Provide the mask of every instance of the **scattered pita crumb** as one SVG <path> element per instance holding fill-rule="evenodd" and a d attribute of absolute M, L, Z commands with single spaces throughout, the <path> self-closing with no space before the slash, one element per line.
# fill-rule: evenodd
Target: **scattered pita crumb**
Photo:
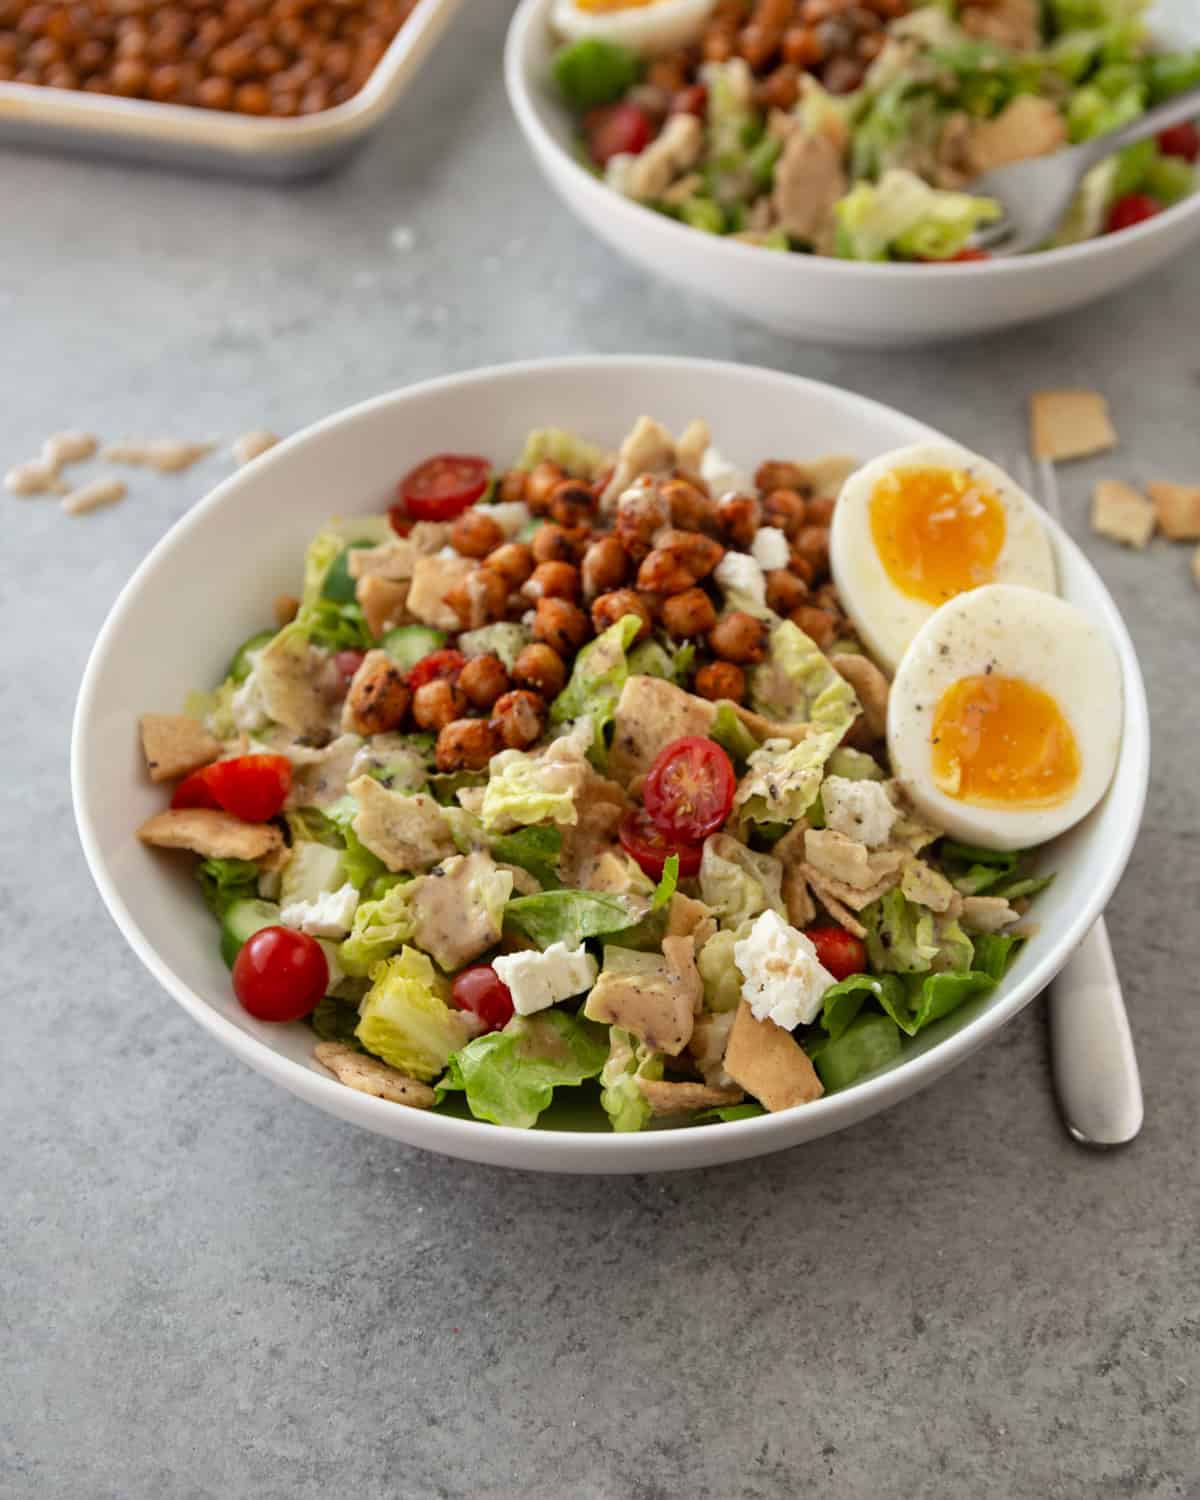
<path fill-rule="evenodd" d="M 105 447 L 100 456 L 108 462 L 150 467 L 165 473 L 182 471 L 207 455 L 215 445 L 211 443 L 197 443 L 165 438 L 149 439 L 125 439 Z"/>
<path fill-rule="evenodd" d="M 57 467 L 39 459 L 17 464 L 7 471 L 4 477 L 5 488 L 14 496 L 25 497 L 51 492 L 63 493 L 66 487 L 58 480 Z"/>
<path fill-rule="evenodd" d="M 122 500 L 127 495 L 127 487 L 122 481 L 110 478 L 94 480 L 64 495 L 61 502 L 63 510 L 74 516 L 82 515 L 96 509 Z"/>
<path fill-rule="evenodd" d="M 196 720 L 186 715 L 160 714 L 143 714 L 140 719 L 141 740 L 150 778 L 154 783 L 173 780 L 212 762 L 220 753 L 220 743 Z"/>
<path fill-rule="evenodd" d="M 1106 398 L 1099 393 L 1085 390 L 1036 391 L 1031 398 L 1031 444 L 1034 455 L 1057 461 L 1084 457 L 1109 450 L 1117 446 L 1117 434 L 1111 423 Z"/>
<path fill-rule="evenodd" d="M 281 629 L 295 619 L 300 607 L 300 600 L 295 596 L 288 594 L 279 594 L 273 602 L 273 617 L 277 626 Z"/>
<path fill-rule="evenodd" d="M 245 466 L 277 444 L 280 440 L 277 435 L 267 430 L 252 430 L 241 435 L 231 444 L 231 454 L 239 467 Z"/>
<path fill-rule="evenodd" d="M 1097 533 L 1119 543 L 1139 549 L 1144 548 L 1153 535 L 1156 523 L 1154 506 L 1140 491 L 1125 482 L 1117 480 L 1101 480 L 1094 487 L 1091 521 L 1092 529 Z"/>
<path fill-rule="evenodd" d="M 1171 540 L 1200 540 L 1200 486 L 1188 486 L 1165 482 L 1154 482 L 1147 485 L 1147 492 L 1154 504 L 1160 530 Z"/>
<path fill-rule="evenodd" d="M 678 1082 L 637 1078 L 637 1086 L 656 1117 L 665 1117 L 692 1113 L 702 1108 L 729 1106 L 742 1102 L 745 1097 L 743 1089 L 736 1087 L 721 1087 L 688 1081 Z"/>
<path fill-rule="evenodd" d="M 346 1086 L 374 1097 L 422 1109 L 432 1108 L 436 1094 L 428 1085 L 413 1079 L 377 1059 L 364 1054 L 346 1044 L 337 1042 L 322 1042 L 315 1047 L 313 1056 Z"/>
<path fill-rule="evenodd" d="M 282 835 L 274 825 L 244 823 L 226 812 L 207 809 L 171 809 L 151 817 L 137 831 L 138 839 L 157 847 L 186 849 L 210 858 L 235 858 L 255 860 L 276 852 L 283 844 Z"/>
<path fill-rule="evenodd" d="M 42 443 L 42 460 L 56 472 L 65 465 L 84 461 L 94 456 L 99 446 L 97 438 L 91 434 L 73 431 L 66 431 L 52 435 Z"/>

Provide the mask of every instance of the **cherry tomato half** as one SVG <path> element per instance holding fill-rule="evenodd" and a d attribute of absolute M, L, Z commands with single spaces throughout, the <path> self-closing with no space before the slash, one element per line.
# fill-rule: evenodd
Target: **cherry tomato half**
<path fill-rule="evenodd" d="M 470 455 L 440 454 L 427 460 L 408 473 L 398 484 L 399 510 L 409 519 L 415 521 L 446 521 L 458 516 L 484 494 L 489 483 L 490 465 L 486 459 Z M 396 529 L 396 519 L 393 515 L 392 524 Z"/>
<path fill-rule="evenodd" d="M 1200 130 L 1194 122 L 1185 122 L 1160 132 L 1157 138 L 1158 147 L 1164 155 L 1181 158 L 1194 164 L 1200 156 Z"/>
<path fill-rule="evenodd" d="M 644 782 L 643 800 L 647 813 L 668 840 L 681 843 L 700 843 L 724 823 L 732 807 L 736 786 L 736 775 L 729 757 L 718 744 L 698 736 L 687 736 L 668 744 L 655 760 Z"/>
<path fill-rule="evenodd" d="M 1155 198 L 1143 193 L 1130 193 L 1118 199 L 1109 212 L 1106 228 L 1111 233 L 1126 229 L 1140 223 L 1147 221 L 1161 212 L 1161 205 Z"/>
<path fill-rule="evenodd" d="M 329 980 L 327 959 L 318 942 L 309 935 L 281 926 L 270 926 L 253 933 L 240 948 L 233 967 L 233 983 L 236 996 L 246 1011 L 259 1020 L 275 1022 L 295 1021 L 309 1014 L 324 996 Z"/>
<path fill-rule="evenodd" d="M 839 981 L 866 969 L 866 951 L 864 943 L 854 935 L 837 926 L 830 925 L 807 929 L 805 934 L 814 945 L 819 962 Z"/>
<path fill-rule="evenodd" d="M 479 965 L 462 971 L 453 982 L 451 994 L 452 1002 L 458 1009 L 472 1012 L 492 1031 L 501 1030 L 514 1015 L 514 1006 L 510 990 L 499 977 L 491 965 Z"/>
<path fill-rule="evenodd" d="M 670 839 L 656 826 L 644 809 L 631 809 L 623 818 L 617 832 L 621 845 L 633 858 L 647 876 L 656 881 L 660 879 L 667 859 L 674 854 L 679 856 L 679 874 L 681 878 L 693 876 L 699 872 L 703 845 L 678 842 Z"/>
<path fill-rule="evenodd" d="M 286 756 L 267 754 L 252 754 L 218 761 L 184 778 L 174 790 L 171 808 L 196 807 L 220 808 L 247 822 L 264 822 L 274 817 L 281 811 L 291 786 L 291 765 Z"/>
<path fill-rule="evenodd" d="M 597 165 L 605 166 L 612 157 L 619 154 L 639 154 L 650 142 L 654 134 L 651 119 L 641 107 L 634 103 L 626 102 L 598 108 L 590 112 L 583 122 L 590 155 Z"/>
<path fill-rule="evenodd" d="M 422 658 L 410 669 L 406 679 L 408 686 L 412 692 L 429 682 L 440 679 L 456 680 L 466 662 L 466 658 L 462 652 L 452 648 L 445 648 L 433 652 Z"/>

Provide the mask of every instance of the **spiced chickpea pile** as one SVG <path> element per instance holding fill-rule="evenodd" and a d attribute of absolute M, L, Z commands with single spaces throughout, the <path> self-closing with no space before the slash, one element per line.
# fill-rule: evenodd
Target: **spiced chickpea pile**
<path fill-rule="evenodd" d="M 405 677 L 382 652 L 370 652 L 349 686 L 348 713 L 361 733 L 414 729 L 437 732 L 436 760 L 439 771 L 482 770 L 502 748 L 527 749 L 545 734 L 549 705 L 567 683 L 575 654 L 595 636 L 631 614 L 642 621 L 636 642 L 657 633 L 676 645 L 691 644 L 694 653 L 685 686 L 708 700 L 746 700 L 746 668 L 765 659 L 769 627 L 764 618 L 742 609 L 725 610 L 713 574 L 729 553 L 749 553 L 762 529 L 779 533 L 785 545 L 774 549 L 785 564 L 765 571 L 765 602 L 769 611 L 792 620 L 823 649 L 850 631 L 829 578 L 829 527 L 835 499 L 814 490 L 809 471 L 795 462 L 767 461 L 755 474 L 755 492 L 714 495 L 697 475 L 640 476 L 606 509 L 600 502 L 611 474 L 590 483 L 568 476 L 556 463 L 543 461 L 530 471 L 510 470 L 497 482 L 496 500 L 524 502 L 538 523 L 527 540 L 510 540 L 485 503 L 473 505 L 454 520 L 447 537 L 454 554 L 475 564 L 445 594 L 463 632 L 504 622 L 525 622 L 532 636 L 508 669 L 495 654 L 465 659 L 452 649 L 438 653 L 444 661 Z"/>
<path fill-rule="evenodd" d="M 364 85 L 417 0 L 221 0 L 181 0 L 87 0 L 66 4 L 0 0 L 0 80 L 143 99 L 262 116 L 284 117 L 317 113 L 346 101 Z"/>

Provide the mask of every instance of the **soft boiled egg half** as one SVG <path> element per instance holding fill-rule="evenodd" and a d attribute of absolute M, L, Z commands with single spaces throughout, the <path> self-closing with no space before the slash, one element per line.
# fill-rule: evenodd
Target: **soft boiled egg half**
<path fill-rule="evenodd" d="M 565 41 L 595 38 L 618 44 L 642 55 L 660 54 L 685 47 L 698 40 L 715 5 L 715 0 L 555 0 L 551 10 L 551 27 Z"/>
<path fill-rule="evenodd" d="M 861 467 L 845 481 L 831 522 L 830 567 L 842 603 L 868 650 L 890 672 L 894 672 L 906 647 L 935 609 L 964 592 L 992 583 L 1018 584 L 1053 593 L 1057 585 L 1051 545 L 1032 501 L 999 467 L 954 444 L 932 441 L 895 450 Z"/>
<path fill-rule="evenodd" d="M 894 774 L 920 814 L 958 839 L 988 848 L 1010 850 L 1045 843 L 1082 819 L 1103 796 L 1115 772 L 1122 732 L 1123 703 L 1118 659 L 1108 636 L 1072 605 L 1040 590 L 1011 585 L 987 585 L 959 595 L 929 618 L 908 647 L 891 687 L 886 736 Z"/>

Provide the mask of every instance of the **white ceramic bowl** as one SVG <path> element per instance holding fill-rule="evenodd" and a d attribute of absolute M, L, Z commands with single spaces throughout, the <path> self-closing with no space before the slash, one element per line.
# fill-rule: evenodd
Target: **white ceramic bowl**
<path fill-rule="evenodd" d="M 603 1172 L 693 1167 L 763 1154 L 846 1127 L 927 1085 L 990 1038 L 1045 986 L 1103 908 L 1126 863 L 1140 820 L 1148 768 L 1148 724 L 1142 683 L 1130 639 L 1105 588 L 1075 545 L 1051 522 L 1064 593 L 1109 630 L 1121 660 L 1126 732 L 1115 782 L 1099 808 L 1051 850 L 1057 881 L 1037 902 L 1040 928 L 994 995 L 925 1032 L 893 1067 L 847 1090 L 796 1110 L 732 1124 L 670 1129 L 634 1135 L 512 1129 L 407 1109 L 340 1086 L 312 1061 L 312 1031 L 257 1023 L 239 1008 L 217 949 L 215 930 L 186 865 L 140 846 L 134 828 L 164 802 L 163 790 L 145 779 L 135 722 L 141 711 L 176 711 L 188 689 L 218 681 L 236 644 L 262 625 L 275 595 L 294 588 L 305 544 L 331 513 L 383 508 L 397 476 L 430 451 L 468 448 L 505 463 L 533 425 L 561 425 L 613 446 L 641 413 L 651 412 L 677 431 L 694 415 L 709 417 L 721 450 L 744 467 L 769 457 L 851 452 L 866 459 L 892 447 L 937 435 L 919 423 L 856 395 L 782 373 L 705 361 L 616 357 L 538 362 L 449 377 L 386 395 L 336 415 L 295 436 L 219 486 L 161 540 L 126 586 L 97 640 L 81 686 L 72 741 L 73 793 L 82 843 L 95 880 L 117 924 L 150 972 L 183 1007 L 235 1055 L 297 1095 L 348 1121 L 408 1143 L 468 1159 L 525 1168 Z"/>
<path fill-rule="evenodd" d="M 507 88 L 515 116 L 541 169 L 571 210 L 593 231 L 625 256 L 659 275 L 708 296 L 778 332 L 845 346 L 895 347 L 972 335 L 1083 306 L 1152 270 L 1200 235 L 1200 193 L 1134 229 L 1070 247 L 1009 260 L 936 266 L 860 263 L 797 254 L 785 255 L 691 229 L 617 194 L 574 159 L 571 117 L 555 97 L 548 73 L 553 47 L 547 20 L 553 0 L 523 0 L 510 26 L 504 57 Z M 1180 45 L 1200 46 L 1200 8 L 1191 0 L 1176 0 L 1163 21 L 1164 38 Z"/>

